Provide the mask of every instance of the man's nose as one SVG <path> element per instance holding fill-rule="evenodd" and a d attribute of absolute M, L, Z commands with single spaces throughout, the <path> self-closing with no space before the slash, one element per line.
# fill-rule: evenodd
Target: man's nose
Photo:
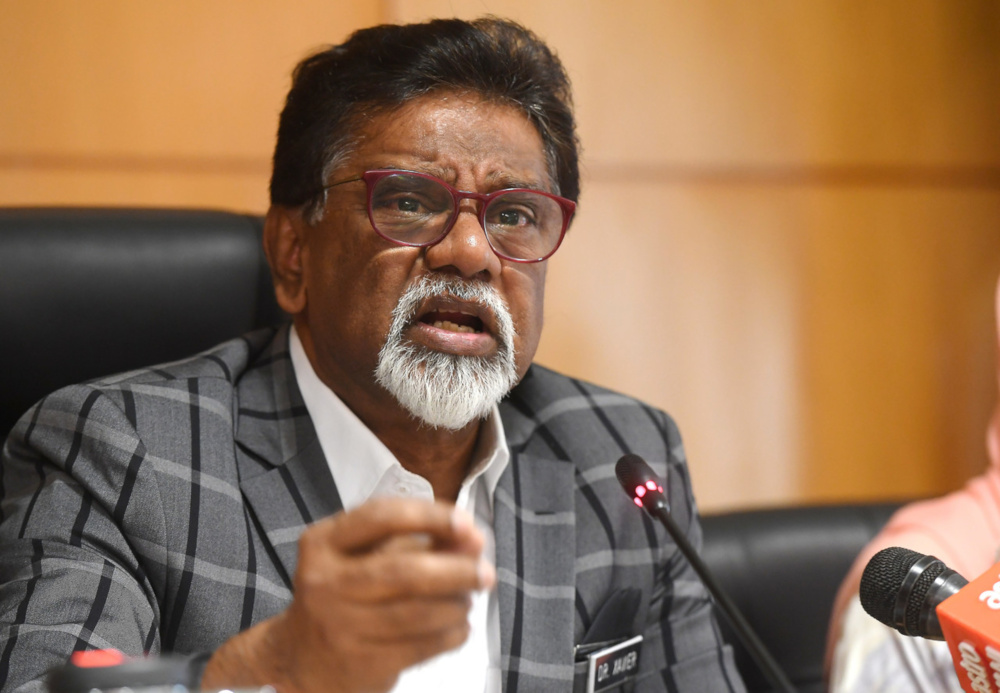
<path fill-rule="evenodd" d="M 484 274 L 490 277 L 498 275 L 501 269 L 500 259 L 492 250 L 474 205 L 466 204 L 461 206 L 453 227 L 443 240 L 427 249 L 425 257 L 430 269 L 441 270 L 452 266 L 462 277 L 471 278 Z"/>

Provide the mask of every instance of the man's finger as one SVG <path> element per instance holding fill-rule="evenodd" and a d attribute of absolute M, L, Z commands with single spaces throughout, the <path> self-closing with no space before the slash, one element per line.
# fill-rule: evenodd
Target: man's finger
<path fill-rule="evenodd" d="M 342 617 L 349 626 L 352 637 L 375 644 L 386 644 L 397 641 L 428 636 L 447 629 L 458 627 L 467 622 L 472 603 L 471 597 L 467 595 L 444 598 L 426 599 L 407 599 L 372 605 L 347 604 L 342 610 Z"/>
<path fill-rule="evenodd" d="M 483 589 L 491 589 L 495 581 L 495 568 L 483 559 L 462 554 L 435 552 L 395 551 L 373 553 L 358 557 L 343 557 L 339 560 L 331 560 L 301 563 L 296 579 L 297 588 L 301 587 L 303 594 L 313 591 L 333 598 L 358 601 L 369 604 L 413 597 L 424 598 L 455 597 Z"/>
<path fill-rule="evenodd" d="M 303 533 L 303 539 L 307 544 L 311 542 L 323 543 L 335 550 L 346 553 L 363 553 L 377 548 L 380 544 L 393 537 L 409 535 L 426 535 L 435 546 L 452 548 L 467 553 L 482 551 L 483 539 L 468 513 L 449 504 L 428 502 L 423 500 L 395 498 L 379 498 L 367 502 L 348 512 L 340 513 L 315 523 Z"/>

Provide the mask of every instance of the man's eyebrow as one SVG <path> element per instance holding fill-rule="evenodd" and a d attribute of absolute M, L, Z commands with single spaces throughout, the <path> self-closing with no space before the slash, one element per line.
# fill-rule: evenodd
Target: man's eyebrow
<path fill-rule="evenodd" d="M 496 189 L 520 188 L 524 188 L 536 190 L 546 190 L 548 181 L 528 180 L 505 171 L 498 171 L 487 176 L 487 181 L 490 186 Z"/>
<path fill-rule="evenodd" d="M 543 180 L 529 179 L 506 170 L 497 170 L 487 174 L 485 181 L 490 189 L 497 190 L 520 188 L 544 191 L 548 192 L 555 189 L 555 185 L 546 174 Z M 405 165 L 393 160 L 393 162 L 383 162 L 383 165 L 369 167 L 373 169 L 413 171 L 434 176 L 444 181 L 454 185 L 457 173 L 453 166 L 430 164 L 415 165 L 412 163 Z"/>
<path fill-rule="evenodd" d="M 449 183 L 454 183 L 457 173 L 453 167 L 449 166 L 442 166 L 434 164 L 412 164 L 404 165 L 397 162 L 396 163 L 375 167 L 381 170 L 395 170 L 416 172 L 433 176 Z"/>

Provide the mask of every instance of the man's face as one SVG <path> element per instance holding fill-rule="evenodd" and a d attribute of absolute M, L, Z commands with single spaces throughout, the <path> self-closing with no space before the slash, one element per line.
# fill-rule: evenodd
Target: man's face
<path fill-rule="evenodd" d="M 394 310 L 407 289 L 428 278 L 443 277 L 492 287 L 508 308 L 513 325 L 514 378 L 521 379 L 537 350 L 542 326 L 545 263 L 524 264 L 503 260 L 494 254 L 478 221 L 476 203 L 463 201 L 455 226 L 444 240 L 428 248 L 398 247 L 374 233 L 367 216 L 365 183 L 352 182 L 330 188 L 322 222 L 310 227 L 299 219 L 301 282 L 286 298 L 284 307 L 296 315 L 297 328 L 318 375 L 360 415 L 384 413 L 387 406 L 398 409 L 398 403 L 374 380 L 378 356 L 385 343 Z M 330 174 L 330 184 L 376 169 L 402 169 L 432 174 L 459 189 L 486 193 L 515 186 L 552 191 L 541 138 L 528 119 L 511 106 L 487 103 L 472 95 L 445 93 L 423 97 L 371 120 L 360 129 L 358 145 L 345 164 Z M 422 299 L 401 335 L 403 341 L 420 349 L 463 357 L 490 358 L 498 352 L 498 316 L 480 303 L 449 297 Z"/>

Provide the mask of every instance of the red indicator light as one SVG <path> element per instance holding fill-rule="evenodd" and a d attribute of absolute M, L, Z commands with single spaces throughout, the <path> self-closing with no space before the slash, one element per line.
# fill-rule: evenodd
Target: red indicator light
<path fill-rule="evenodd" d="M 662 486 L 657 486 L 657 488 L 658 492 L 662 494 L 664 490 Z"/>
<path fill-rule="evenodd" d="M 635 490 L 635 494 L 638 498 L 642 498 L 646 493 L 646 488 L 642 486 L 637 486 Z"/>
<path fill-rule="evenodd" d="M 657 486 L 655 482 L 656 481 L 650 480 L 646 482 L 646 487 L 650 490 L 656 490 Z"/>
<path fill-rule="evenodd" d="M 641 507 L 644 505 L 639 497 L 633 499 L 635 504 L 640 507 Z"/>
<path fill-rule="evenodd" d="M 115 666 L 124 663 L 126 658 L 122 652 L 114 649 L 103 649 L 101 650 L 90 650 L 74 652 L 71 656 L 71 661 L 74 666 L 87 668 Z"/>

